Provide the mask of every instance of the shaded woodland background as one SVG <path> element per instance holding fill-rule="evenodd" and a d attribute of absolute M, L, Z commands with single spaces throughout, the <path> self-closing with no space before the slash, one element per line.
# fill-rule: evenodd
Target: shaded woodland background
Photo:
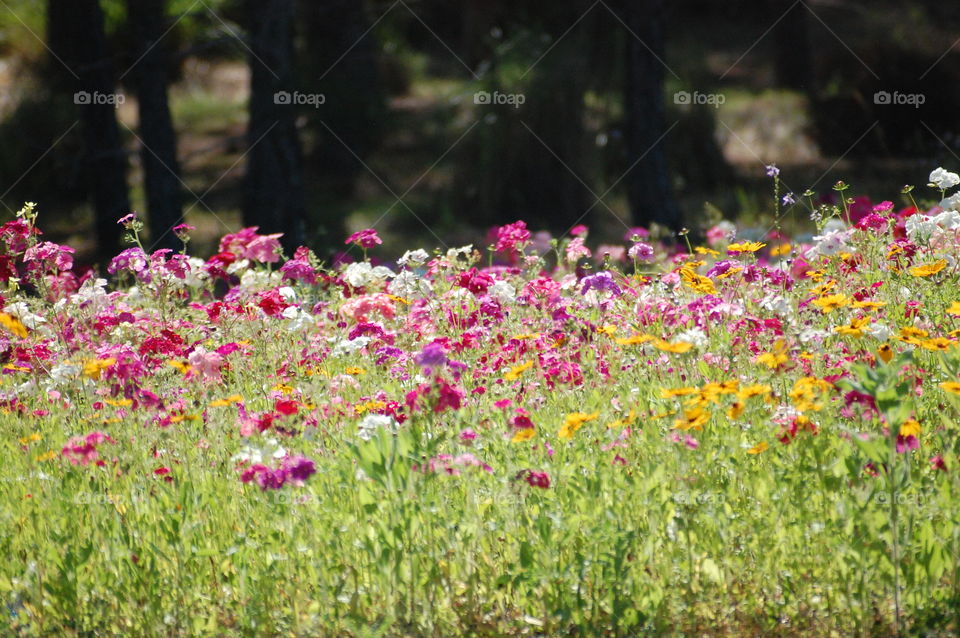
<path fill-rule="evenodd" d="M 722 216 L 750 223 L 769 219 L 775 209 L 764 164 L 780 165 L 786 190 L 829 197 L 838 178 L 854 185 L 854 193 L 898 201 L 903 180 L 919 181 L 935 166 L 960 169 L 960 11 L 950 3 L 926 1 L 588 0 L 116 0 L 4 0 L 0 5 L 0 211 L 5 221 L 27 200 L 39 203 L 40 224 L 50 239 L 75 245 L 91 263 L 115 253 L 121 240 L 117 218 L 136 210 L 148 223 L 147 247 L 181 247 L 169 228 L 184 220 L 198 228 L 190 251 L 207 256 L 221 234 L 249 224 L 284 234 L 288 251 L 303 243 L 331 256 L 349 231 L 374 225 L 387 241 L 384 252 L 483 240 L 488 227 L 520 219 L 558 235 L 585 222 L 601 240 L 620 240 L 628 226 L 658 224 L 668 236 L 684 227 L 696 232 Z M 923 105 L 877 103 L 876 93 L 922 96 Z M 807 216 L 798 205 L 783 222 L 802 228 Z M 483 104 L 483 93 L 514 103 Z M 683 91 L 704 103 L 684 104 Z"/>

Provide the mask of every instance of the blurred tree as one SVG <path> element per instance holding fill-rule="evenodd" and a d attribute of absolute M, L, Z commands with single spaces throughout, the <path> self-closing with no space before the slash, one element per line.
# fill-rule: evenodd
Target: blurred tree
<path fill-rule="evenodd" d="M 166 0 L 126 0 L 129 21 L 136 36 L 135 64 L 130 70 L 134 77 L 138 100 L 139 118 L 139 134 L 142 140 L 141 157 L 145 175 L 145 184 L 151 239 L 155 248 L 177 249 L 180 243 L 170 229 L 180 222 L 182 214 L 177 142 L 168 100 L 168 88 L 170 64 L 168 47 L 164 39 L 170 27 L 166 12 Z"/>
<path fill-rule="evenodd" d="M 250 50 L 251 92 L 249 109 L 247 173 L 245 178 L 244 221 L 246 225 L 259 227 L 262 233 L 284 233 L 282 241 L 288 254 L 306 242 L 306 210 L 301 148 L 296 123 L 294 30 L 295 0 L 247 0 L 245 7 Z"/>
<path fill-rule="evenodd" d="M 121 141 L 116 114 L 116 88 L 113 64 L 108 51 L 103 15 L 98 0 L 48 0 L 48 46 L 56 61 L 49 65 L 59 76 L 52 80 L 63 91 L 73 93 L 75 103 L 79 106 L 85 144 L 85 153 L 90 172 L 99 258 L 104 261 L 115 254 L 120 246 L 121 229 L 116 220 L 131 212 L 126 179 L 127 160 Z"/>
<path fill-rule="evenodd" d="M 787 0 L 768 0 L 771 11 L 771 19 L 777 21 L 771 34 L 775 48 L 775 80 L 779 86 L 814 94 L 814 63 L 810 43 L 809 24 L 811 16 L 809 11 L 803 4 L 792 1 L 788 4 Z"/>
<path fill-rule="evenodd" d="M 667 124 L 664 98 L 665 44 L 664 26 L 665 16 L 664 0 L 617 0 L 617 8 L 629 30 L 626 49 L 627 59 L 624 95 L 626 116 L 626 138 L 628 166 L 636 165 L 626 177 L 629 198 L 634 222 L 645 226 L 655 222 L 676 231 L 682 226 L 681 214 L 672 189 L 666 149 Z"/>

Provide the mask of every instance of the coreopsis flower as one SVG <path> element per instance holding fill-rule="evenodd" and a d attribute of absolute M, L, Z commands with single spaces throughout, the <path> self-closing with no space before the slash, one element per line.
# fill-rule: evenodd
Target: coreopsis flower
<path fill-rule="evenodd" d="M 563 439 L 572 439 L 574 434 L 586 423 L 595 420 L 599 417 L 599 412 L 587 413 L 578 412 L 570 414 L 565 418 L 564 423 L 559 432 L 558 436 Z"/>
<path fill-rule="evenodd" d="M 947 266 L 947 261 L 943 259 L 934 262 L 910 268 L 909 271 L 912 276 L 922 278 L 931 276 L 940 272 Z"/>

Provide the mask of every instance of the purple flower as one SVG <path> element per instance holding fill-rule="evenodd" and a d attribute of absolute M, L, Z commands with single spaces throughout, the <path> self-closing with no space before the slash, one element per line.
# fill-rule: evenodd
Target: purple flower
<path fill-rule="evenodd" d="M 603 271 L 593 275 L 585 277 L 580 281 L 583 285 L 581 291 L 581 295 L 586 295 L 590 290 L 605 291 L 609 292 L 615 296 L 620 296 L 622 291 L 615 281 L 612 274 L 608 271 Z"/>
<path fill-rule="evenodd" d="M 349 236 L 345 242 L 345 244 L 355 244 L 365 249 L 372 248 L 383 243 L 374 229 L 364 229 Z"/>
<path fill-rule="evenodd" d="M 421 352 L 416 355 L 414 359 L 417 364 L 424 368 L 432 368 L 444 366 L 447 361 L 446 350 L 443 345 L 437 342 L 432 342 L 423 348 Z"/>
<path fill-rule="evenodd" d="M 767 165 L 766 168 L 766 175 L 769 177 L 777 177 L 780 173 L 780 169 L 774 165 Z"/>
<path fill-rule="evenodd" d="M 284 462 L 282 468 L 290 482 L 298 486 L 302 485 L 309 477 L 316 473 L 316 467 L 314 462 L 309 458 L 302 456 L 288 457 Z"/>

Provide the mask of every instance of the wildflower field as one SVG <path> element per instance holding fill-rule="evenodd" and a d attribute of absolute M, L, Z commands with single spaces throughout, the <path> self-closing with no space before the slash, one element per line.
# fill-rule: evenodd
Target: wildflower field
<path fill-rule="evenodd" d="M 492 230 L 490 246 L 408 251 L 396 261 L 373 229 L 349 237 L 349 259 L 325 266 L 305 247 L 284 259 L 278 237 L 248 229 L 223 237 L 217 254 L 203 261 L 185 250 L 191 228 L 179 226 L 184 252 L 144 250 L 135 217 L 121 219 L 134 242 L 101 273 L 74 273 L 72 248 L 43 241 L 31 204 L 0 228 L 0 353 L 0 532 L 3 636 L 528 636 L 956 634 L 960 625 L 960 539 L 958 411 L 960 407 L 960 213 L 959 176 L 938 168 L 927 186 L 903 193 L 904 207 L 852 198 L 841 183 L 837 205 L 778 199 L 778 208 L 799 206 L 817 225 L 809 240 L 788 237 L 778 227 L 738 230 L 727 221 L 709 229 L 700 243 L 664 244 L 640 228 L 627 230 L 622 244 L 597 247 L 582 226 L 554 240 L 519 222 Z"/>

